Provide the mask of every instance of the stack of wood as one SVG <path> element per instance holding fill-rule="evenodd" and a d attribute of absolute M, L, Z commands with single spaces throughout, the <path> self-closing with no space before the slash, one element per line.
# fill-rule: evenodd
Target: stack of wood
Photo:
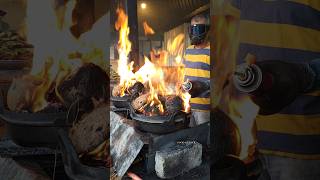
<path fill-rule="evenodd" d="M 179 111 L 183 111 L 183 101 L 180 96 L 172 95 L 167 95 L 163 96 L 159 95 L 159 101 L 154 103 L 151 106 L 150 98 L 151 94 L 149 93 L 150 87 L 146 86 L 140 82 L 136 82 L 133 86 L 130 87 L 125 90 L 125 95 L 130 96 L 132 101 L 131 104 L 133 108 L 134 109 L 138 112 L 147 116 L 158 115 L 169 115 Z M 119 97 L 121 93 L 122 86 L 118 85 L 113 88 L 112 92 L 112 96 Z M 161 112 L 160 105 L 161 104 L 165 112 Z"/>
<path fill-rule="evenodd" d="M 97 66 L 91 63 L 84 65 L 77 70 L 72 74 L 67 77 L 58 87 L 57 89 L 63 100 L 64 105 L 73 111 L 76 111 L 79 115 L 89 112 L 93 110 L 95 106 L 94 104 L 96 101 L 101 102 L 108 102 L 109 84 L 110 81 L 108 76 L 104 70 Z"/>

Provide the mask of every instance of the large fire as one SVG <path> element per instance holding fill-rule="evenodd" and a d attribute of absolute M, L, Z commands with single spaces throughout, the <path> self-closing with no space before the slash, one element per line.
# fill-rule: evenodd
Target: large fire
<path fill-rule="evenodd" d="M 128 25 L 128 17 L 125 13 L 124 10 L 119 8 L 117 11 L 118 18 L 115 27 L 119 32 L 118 51 L 119 55 L 118 66 L 118 73 L 120 77 L 120 83 L 119 81 L 120 91 L 120 97 L 125 96 L 127 90 L 137 82 L 140 82 L 147 86 L 149 90 L 148 94 L 147 103 L 148 105 L 157 107 L 157 108 L 162 114 L 164 111 L 163 105 L 159 99 L 159 96 L 172 95 L 176 95 L 181 97 L 184 102 L 184 111 L 188 112 L 190 108 L 189 104 L 190 94 L 181 91 L 180 86 L 183 81 L 184 68 L 181 62 L 182 53 L 181 49 L 173 54 L 177 57 L 180 57 L 176 64 L 180 65 L 180 66 L 170 71 L 171 75 L 168 82 L 167 73 L 168 73 L 163 66 L 166 63 L 162 62 L 154 63 L 150 61 L 147 57 L 144 57 L 144 65 L 139 68 L 140 69 L 133 73 L 133 61 L 129 62 L 128 56 L 131 50 L 131 43 L 128 37 L 130 31 Z M 172 51 L 176 48 L 180 46 L 183 41 L 181 41 L 181 35 L 177 37 L 180 40 L 175 40 L 175 44 L 171 46 Z M 145 31 L 149 31 L 154 32 L 150 26 L 149 27 L 145 22 L 144 27 L 147 28 Z M 162 61 L 167 61 L 167 59 L 163 57 Z M 143 111 L 143 107 L 139 110 Z"/>
<path fill-rule="evenodd" d="M 241 159 L 245 160 L 249 157 L 250 146 L 255 143 L 255 138 L 253 135 L 252 131 L 254 124 L 255 117 L 257 116 L 259 109 L 257 105 L 253 103 L 248 96 L 240 95 L 237 94 L 232 86 L 231 79 L 236 67 L 236 58 L 239 45 L 239 37 L 238 33 L 239 19 L 236 18 L 238 13 L 236 9 L 232 9 L 228 3 L 229 2 L 220 3 L 216 2 L 215 6 L 217 10 L 211 22 L 215 24 L 214 33 L 215 41 L 214 48 L 215 46 L 214 59 L 216 60 L 215 65 L 215 84 L 213 92 L 213 99 L 212 106 L 213 108 L 218 107 L 222 109 L 232 120 L 236 125 L 239 131 L 240 136 L 238 140 L 241 144 L 240 154 L 238 154 Z M 232 15 L 229 13 L 232 12 Z"/>
<path fill-rule="evenodd" d="M 91 30 L 81 35 L 79 39 L 75 38 L 71 33 L 70 28 L 73 24 L 72 15 L 73 10 L 76 4 L 76 0 L 70 0 L 64 5 L 53 4 L 53 1 L 47 0 L 27 0 L 27 15 L 26 19 L 27 31 L 27 38 L 30 43 L 34 45 L 34 55 L 31 74 L 41 79 L 42 83 L 35 91 L 32 98 L 33 99 L 32 110 L 34 112 L 39 111 L 48 105 L 45 95 L 52 86 L 57 87 L 62 80 L 74 69 L 80 67 L 85 62 L 91 62 L 105 69 L 106 65 L 104 54 L 106 48 L 105 45 L 106 42 L 102 42 L 105 38 L 96 36 L 101 35 L 101 31 L 106 29 L 107 25 L 106 16 L 97 21 Z M 58 98 L 60 94 L 56 91 Z"/>
<path fill-rule="evenodd" d="M 108 58 L 106 53 L 108 48 L 107 44 L 107 30 L 108 26 L 107 15 L 103 16 L 93 24 L 92 28 L 88 31 L 83 33 L 77 38 L 71 33 L 71 28 L 74 24 L 72 15 L 78 1 L 74 0 L 62 1 L 40 0 L 27 0 L 26 24 L 26 28 L 27 39 L 34 47 L 32 66 L 31 73 L 25 76 L 37 79 L 41 81 L 34 91 L 26 94 L 31 101 L 27 108 L 31 107 L 32 112 L 38 112 L 46 108 L 51 103 L 56 103 L 49 100 L 48 94 L 53 93 L 59 104 L 70 107 L 63 96 L 59 94 L 58 89 L 59 85 L 65 83 L 71 75 L 77 74 L 86 64 L 95 67 L 99 66 L 98 70 L 103 71 L 99 75 L 104 74 L 108 67 L 106 59 Z M 109 141 L 107 138 L 102 144 L 92 151 L 86 154 L 96 160 L 105 160 L 108 155 Z M 97 100 L 92 97 L 93 109 L 104 103 L 100 95 Z M 76 86 L 72 86 L 72 91 L 84 92 L 87 88 L 74 90 Z M 103 87 L 107 85 L 107 80 L 96 83 Z M 83 73 L 81 77 L 79 81 L 82 81 Z M 84 86 L 89 85 L 86 81 Z M 84 118 L 77 115 L 77 118 Z"/>

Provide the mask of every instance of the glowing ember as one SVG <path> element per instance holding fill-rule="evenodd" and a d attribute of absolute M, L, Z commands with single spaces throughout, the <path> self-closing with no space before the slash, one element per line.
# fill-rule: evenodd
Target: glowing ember
<path fill-rule="evenodd" d="M 151 35 L 155 34 L 155 31 L 148 25 L 146 21 L 143 22 L 144 34 L 147 35 Z"/>

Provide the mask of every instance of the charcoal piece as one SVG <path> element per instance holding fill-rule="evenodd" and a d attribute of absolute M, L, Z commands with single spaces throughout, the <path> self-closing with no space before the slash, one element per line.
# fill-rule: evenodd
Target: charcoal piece
<path fill-rule="evenodd" d="M 162 114 L 159 108 L 159 106 L 154 105 L 152 106 L 148 105 L 143 109 L 144 111 L 144 115 L 151 115 L 155 116 L 160 115 Z"/>
<path fill-rule="evenodd" d="M 171 114 L 176 112 L 179 111 L 183 110 L 183 101 L 179 96 L 172 95 L 164 97 L 166 98 L 165 103 L 165 109 L 166 113 Z"/>
<path fill-rule="evenodd" d="M 99 100 L 101 99 L 107 102 L 108 101 L 109 85 L 109 78 L 106 72 L 98 66 L 89 62 L 88 64 L 85 64 L 70 75 L 58 86 L 58 91 L 62 98 L 65 104 L 65 106 L 69 107 L 74 104 L 79 102 L 79 108 L 85 110 L 85 112 L 90 112 L 94 107 L 94 106 L 91 100 L 93 98 Z"/>
<path fill-rule="evenodd" d="M 128 92 L 132 95 L 136 94 L 140 94 L 143 93 L 144 89 L 145 89 L 144 85 L 140 82 L 136 82 L 133 86 L 128 89 Z"/>
<path fill-rule="evenodd" d="M 82 120 L 77 123 L 75 123 L 71 129 L 70 128 L 69 135 L 71 140 L 77 152 L 78 153 L 82 153 L 89 152 L 93 150 L 104 141 L 109 138 L 109 119 L 107 116 L 108 111 L 106 106 L 102 106 L 102 107 L 95 108 L 92 112 L 85 116 Z"/>
<path fill-rule="evenodd" d="M 135 93 L 137 94 L 132 94 L 130 99 L 133 100 L 137 99 L 141 94 Z"/>
<path fill-rule="evenodd" d="M 144 94 L 138 97 L 132 101 L 132 107 L 136 110 L 138 110 L 142 107 L 146 105 L 148 98 L 150 94 L 148 93 L 146 94 Z"/>

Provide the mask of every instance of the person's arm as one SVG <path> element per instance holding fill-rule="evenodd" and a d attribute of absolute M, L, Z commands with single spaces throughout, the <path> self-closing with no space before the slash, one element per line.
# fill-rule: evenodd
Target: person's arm
<path fill-rule="evenodd" d="M 202 93 L 207 91 L 210 90 L 210 80 L 206 80 L 204 81 L 188 81 L 182 84 L 182 89 L 185 91 L 189 92 L 189 93 L 193 99 L 194 98 L 197 97 L 202 94 Z"/>

